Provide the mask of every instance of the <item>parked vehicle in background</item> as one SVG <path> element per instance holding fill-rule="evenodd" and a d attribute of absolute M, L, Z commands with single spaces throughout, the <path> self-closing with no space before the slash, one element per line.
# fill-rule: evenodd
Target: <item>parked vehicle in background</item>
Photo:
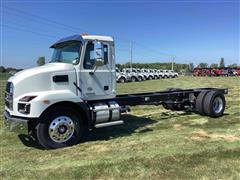
<path fill-rule="evenodd" d="M 168 71 L 170 75 L 170 78 L 174 78 L 178 77 L 178 73 L 173 70 L 170 70 Z"/>
<path fill-rule="evenodd" d="M 154 74 L 152 69 L 147 69 L 147 72 L 149 76 L 148 80 L 153 80 L 154 78 Z"/>
<path fill-rule="evenodd" d="M 146 80 L 147 79 L 145 75 L 145 73 L 143 73 L 141 69 L 136 69 L 136 70 L 139 75 L 140 76 L 141 76 L 143 80 Z"/>
<path fill-rule="evenodd" d="M 121 83 L 125 83 L 128 82 L 127 76 L 117 68 L 116 69 L 116 81 Z"/>
<path fill-rule="evenodd" d="M 229 74 L 228 73 L 228 69 L 226 68 L 222 68 L 222 76 L 228 76 Z"/>
<path fill-rule="evenodd" d="M 159 72 L 158 74 L 157 69 L 153 69 L 154 80 L 155 79 L 159 79 Z"/>
<path fill-rule="evenodd" d="M 194 68 L 193 72 L 193 76 L 236 76 L 238 74 L 238 70 L 237 69 L 239 68 L 230 68 L 227 67 L 223 68 Z"/>
<path fill-rule="evenodd" d="M 141 71 L 144 76 L 146 80 L 149 80 L 149 74 L 147 69 L 141 69 Z"/>
<path fill-rule="evenodd" d="M 127 79 L 128 81 L 133 82 L 139 81 L 138 76 L 138 74 L 134 72 L 132 72 L 130 68 L 125 68 L 121 71 L 127 76 Z"/>
<path fill-rule="evenodd" d="M 212 69 L 212 76 L 221 76 L 222 74 L 222 70 L 220 69 Z"/>
<path fill-rule="evenodd" d="M 199 68 L 194 68 L 193 72 L 193 76 L 197 76 L 195 77 L 200 76 L 201 76 L 201 69 Z"/>
<path fill-rule="evenodd" d="M 137 75 L 138 79 L 138 81 L 144 81 L 145 79 L 144 75 L 139 71 L 137 69 L 133 68 L 132 67 L 132 72 Z"/>
<path fill-rule="evenodd" d="M 168 70 L 163 70 L 163 78 L 170 78 L 170 72 L 169 74 Z"/>
<path fill-rule="evenodd" d="M 236 72 L 237 76 L 240 76 L 240 67 L 238 68 L 236 68 Z"/>
<path fill-rule="evenodd" d="M 163 78 L 164 77 L 163 70 L 157 70 L 157 71 L 159 78 Z"/>
<path fill-rule="evenodd" d="M 240 67 L 236 68 L 235 68 L 233 73 L 234 73 L 235 76 L 240 76 Z"/>

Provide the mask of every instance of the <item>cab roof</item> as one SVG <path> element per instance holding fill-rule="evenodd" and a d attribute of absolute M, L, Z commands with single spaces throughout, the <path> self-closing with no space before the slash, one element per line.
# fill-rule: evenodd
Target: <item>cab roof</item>
<path fill-rule="evenodd" d="M 74 35 L 63 38 L 59 40 L 52 45 L 51 44 L 50 48 L 53 48 L 56 47 L 54 46 L 63 42 L 72 41 L 79 41 L 92 40 L 107 41 L 112 42 L 114 41 L 113 37 L 109 36 L 92 35 L 83 34 L 81 35 Z"/>

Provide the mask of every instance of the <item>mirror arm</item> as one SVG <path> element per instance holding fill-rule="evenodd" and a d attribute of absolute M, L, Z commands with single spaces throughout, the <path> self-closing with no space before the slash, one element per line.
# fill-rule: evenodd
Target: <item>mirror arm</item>
<path fill-rule="evenodd" d="M 94 75 L 97 69 L 97 66 L 95 66 L 93 70 L 94 71 L 89 72 L 90 75 Z"/>

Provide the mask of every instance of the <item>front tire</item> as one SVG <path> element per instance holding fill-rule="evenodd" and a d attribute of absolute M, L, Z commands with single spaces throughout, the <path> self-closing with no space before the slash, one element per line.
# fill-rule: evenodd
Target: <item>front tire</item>
<path fill-rule="evenodd" d="M 136 82 L 138 80 L 134 77 L 131 77 L 131 82 Z"/>
<path fill-rule="evenodd" d="M 61 148 L 74 145 L 78 143 L 83 137 L 84 127 L 82 120 L 80 119 L 80 115 L 76 111 L 71 108 L 65 107 L 56 107 L 42 117 L 36 127 L 36 133 L 38 141 L 44 148 L 49 149 L 54 149 Z"/>
<path fill-rule="evenodd" d="M 126 79 L 122 77 L 123 78 L 120 78 L 119 82 L 122 83 L 126 83 Z"/>

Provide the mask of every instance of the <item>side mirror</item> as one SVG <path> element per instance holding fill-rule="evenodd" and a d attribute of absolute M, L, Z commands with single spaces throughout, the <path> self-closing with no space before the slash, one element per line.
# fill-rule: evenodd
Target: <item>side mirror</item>
<path fill-rule="evenodd" d="M 94 52 L 95 66 L 103 66 L 104 64 L 104 56 L 103 45 L 102 43 L 98 41 L 94 41 Z"/>

